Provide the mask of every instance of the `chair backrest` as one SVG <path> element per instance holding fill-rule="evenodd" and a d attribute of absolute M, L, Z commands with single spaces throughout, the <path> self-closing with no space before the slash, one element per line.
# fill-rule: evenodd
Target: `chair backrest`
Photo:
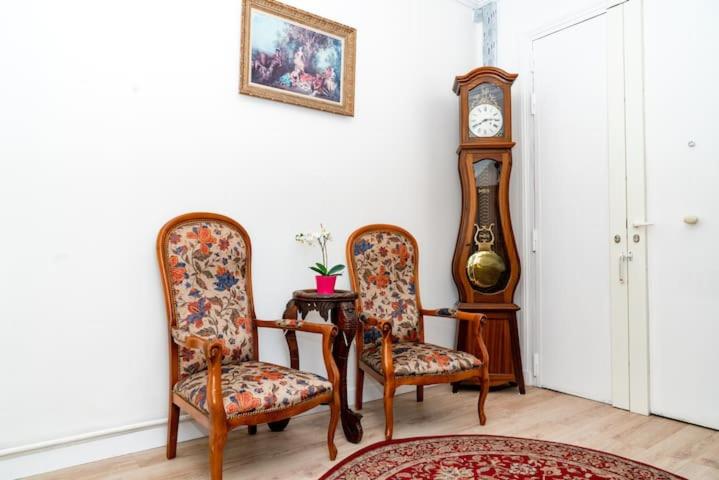
<path fill-rule="evenodd" d="M 424 340 L 418 284 L 418 247 L 415 238 L 407 231 L 394 225 L 376 224 L 363 227 L 350 234 L 347 244 L 347 259 L 352 287 L 359 295 L 357 308 L 359 312 L 381 319 L 391 319 L 393 342 L 420 342 Z M 374 328 L 365 331 L 364 344 L 381 342 L 381 334 Z"/>
<path fill-rule="evenodd" d="M 225 342 L 224 363 L 234 363 L 257 359 L 257 340 L 251 283 L 251 246 L 248 234 L 240 224 L 225 216 L 202 212 L 182 215 L 171 220 L 162 227 L 157 239 L 157 252 L 164 289 L 169 326 L 203 338 L 219 338 Z M 206 368 L 203 351 L 180 348 L 170 339 L 171 377 L 173 381 Z"/>

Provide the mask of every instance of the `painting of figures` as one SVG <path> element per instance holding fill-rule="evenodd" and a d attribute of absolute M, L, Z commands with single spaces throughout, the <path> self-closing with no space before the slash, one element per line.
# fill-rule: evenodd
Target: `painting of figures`
<path fill-rule="evenodd" d="M 243 43 L 241 85 L 239 92 L 347 115 L 353 115 L 354 91 L 354 48 L 355 30 L 271 0 L 245 0 L 243 15 Z"/>
<path fill-rule="evenodd" d="M 341 101 L 341 82 L 338 76 L 342 69 L 342 40 L 286 21 L 260 11 L 252 11 L 251 39 L 252 55 L 251 83 L 268 86 L 337 103 Z"/>

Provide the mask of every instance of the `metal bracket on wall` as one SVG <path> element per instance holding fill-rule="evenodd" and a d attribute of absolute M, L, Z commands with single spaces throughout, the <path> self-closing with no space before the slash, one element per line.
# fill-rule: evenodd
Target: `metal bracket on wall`
<path fill-rule="evenodd" d="M 474 23 L 481 23 L 483 28 L 483 42 L 482 46 L 483 62 L 484 66 L 496 66 L 497 62 L 497 6 L 496 1 L 492 0 L 485 3 L 480 7 L 473 9 Z"/>

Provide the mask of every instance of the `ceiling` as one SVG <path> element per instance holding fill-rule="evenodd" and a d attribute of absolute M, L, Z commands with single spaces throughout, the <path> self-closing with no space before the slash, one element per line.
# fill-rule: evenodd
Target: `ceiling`
<path fill-rule="evenodd" d="M 465 6 L 473 9 L 482 7 L 488 3 L 489 3 L 493 0 L 456 0 L 456 1 Z M 495 0 L 498 1 L 500 0 Z"/>

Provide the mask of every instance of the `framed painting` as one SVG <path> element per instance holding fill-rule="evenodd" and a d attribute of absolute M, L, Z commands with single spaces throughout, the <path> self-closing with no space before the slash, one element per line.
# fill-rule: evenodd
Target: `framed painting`
<path fill-rule="evenodd" d="M 243 0 L 240 87 L 240 93 L 350 116 L 354 116 L 354 87 L 356 30 L 352 28 L 272 0 Z"/>

